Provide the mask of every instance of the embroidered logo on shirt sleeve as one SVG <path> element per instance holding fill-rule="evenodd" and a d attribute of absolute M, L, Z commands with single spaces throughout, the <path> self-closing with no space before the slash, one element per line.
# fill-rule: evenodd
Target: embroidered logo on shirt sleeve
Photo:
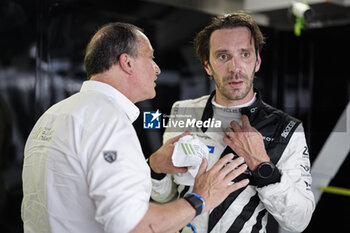
<path fill-rule="evenodd" d="M 117 159 L 117 151 L 104 151 L 103 154 L 104 158 L 107 162 L 112 163 Z"/>

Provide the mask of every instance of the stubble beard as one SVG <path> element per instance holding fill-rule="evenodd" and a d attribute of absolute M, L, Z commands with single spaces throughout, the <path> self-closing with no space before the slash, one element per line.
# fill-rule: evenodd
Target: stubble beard
<path fill-rule="evenodd" d="M 217 88 L 220 95 L 224 98 L 229 101 L 238 101 L 244 99 L 249 93 L 253 85 L 253 82 L 255 73 L 254 70 L 249 78 L 247 75 L 240 74 L 236 74 L 229 76 L 224 77 L 222 81 L 217 81 L 219 80 L 215 74 L 213 74 L 213 77 Z M 243 81 L 243 85 L 242 88 L 238 89 L 232 89 L 230 88 L 228 83 L 237 80 Z"/>

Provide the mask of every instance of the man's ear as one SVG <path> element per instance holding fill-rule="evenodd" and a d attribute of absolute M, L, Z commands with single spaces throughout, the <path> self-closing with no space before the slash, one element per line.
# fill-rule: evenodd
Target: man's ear
<path fill-rule="evenodd" d="M 257 53 L 256 63 L 255 68 L 255 72 L 258 72 L 260 68 L 261 63 L 261 59 L 259 51 Z"/>
<path fill-rule="evenodd" d="M 118 60 L 120 66 L 123 71 L 129 74 L 132 74 L 133 72 L 133 60 L 131 56 L 130 56 L 126 53 L 122 53 L 119 58 L 119 62 Z"/>
<path fill-rule="evenodd" d="M 206 60 L 203 61 L 204 68 L 209 76 L 212 76 L 212 72 L 209 62 Z"/>

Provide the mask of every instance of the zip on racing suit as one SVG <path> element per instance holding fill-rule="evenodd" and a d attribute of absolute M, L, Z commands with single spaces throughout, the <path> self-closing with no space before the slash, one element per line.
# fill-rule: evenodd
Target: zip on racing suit
<path fill-rule="evenodd" d="M 217 207 L 210 211 L 197 216 L 192 222 L 198 233 L 207 232 L 214 233 L 235 232 L 266 232 L 267 217 L 269 212 L 284 229 L 294 232 L 300 232 L 304 230 L 310 221 L 315 205 L 314 198 L 311 188 L 310 164 L 308 150 L 302 125 L 300 121 L 275 108 L 270 106 L 262 101 L 259 91 L 254 88 L 256 100 L 250 106 L 239 109 L 240 113 L 247 115 L 252 126 L 258 130 L 263 136 L 265 148 L 271 160 L 277 168 L 269 179 L 259 179 L 251 175 L 249 171 L 237 177 L 235 181 L 245 178 L 251 179 L 249 185 L 232 193 Z M 213 120 L 215 113 L 212 101 L 215 95 L 215 91 L 210 95 L 192 100 L 179 101 L 174 103 L 166 130 L 163 139 L 165 141 L 187 130 L 196 135 L 207 145 L 210 150 L 208 162 L 208 169 L 217 162 L 219 158 L 228 153 L 233 152 L 223 141 L 224 134 L 223 130 L 210 130 L 201 123 L 202 127 L 193 127 L 190 123 L 181 129 L 177 123 L 171 127 L 171 123 L 183 120 L 190 117 L 203 122 Z M 193 186 L 186 186 L 175 183 L 171 174 L 157 174 L 152 171 L 152 200 L 163 203 L 175 198 L 179 198 L 192 191 Z M 180 232 L 193 232 L 190 228 L 185 228 Z"/>

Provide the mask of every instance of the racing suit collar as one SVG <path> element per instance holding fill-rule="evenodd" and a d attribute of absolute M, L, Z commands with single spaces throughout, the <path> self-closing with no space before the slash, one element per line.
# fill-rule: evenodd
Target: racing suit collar
<path fill-rule="evenodd" d="M 258 89 L 254 88 L 254 92 L 256 93 L 256 101 L 252 104 L 249 106 L 238 109 L 241 113 L 248 116 L 250 122 L 254 121 L 258 112 L 262 102 L 261 97 L 260 91 Z M 212 99 L 214 98 L 216 91 L 214 90 L 210 95 L 206 103 L 201 120 L 204 122 L 205 121 L 212 118 L 213 118 L 214 111 L 213 113 Z M 208 128 L 203 126 L 202 127 L 201 129 L 204 134 L 206 132 Z"/>

